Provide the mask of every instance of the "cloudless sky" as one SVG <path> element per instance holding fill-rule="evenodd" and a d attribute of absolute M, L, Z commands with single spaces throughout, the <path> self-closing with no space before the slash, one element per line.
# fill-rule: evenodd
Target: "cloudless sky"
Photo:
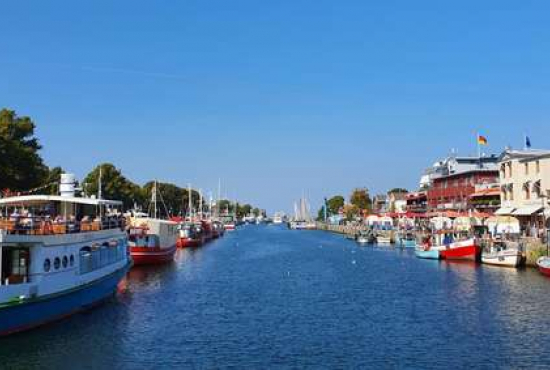
<path fill-rule="evenodd" d="M 0 105 L 34 118 L 47 165 L 59 166 L 82 177 L 98 162 L 112 162 L 132 180 L 141 183 L 153 178 L 214 191 L 221 177 L 225 194 L 273 210 L 291 210 L 293 201 L 305 191 L 316 208 L 325 196 L 337 194 L 348 195 L 354 187 L 368 187 L 374 194 L 395 187 L 417 188 L 422 170 L 454 149 L 463 155 L 476 153 L 476 134 L 479 130 L 490 139 L 488 151 L 499 154 L 506 145 L 522 147 L 524 133 L 529 134 L 535 147 L 549 147 L 550 121 L 550 2 L 541 1 L 472 1 L 256 0 L 118 0 L 58 1 L 3 1 L 0 28 Z"/>

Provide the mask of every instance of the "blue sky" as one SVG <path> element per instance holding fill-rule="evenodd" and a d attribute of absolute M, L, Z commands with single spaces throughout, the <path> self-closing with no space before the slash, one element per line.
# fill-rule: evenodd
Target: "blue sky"
<path fill-rule="evenodd" d="M 461 154 L 476 153 L 475 135 L 479 130 L 490 139 L 489 151 L 499 153 L 505 145 L 522 146 L 522 137 L 527 131 L 536 147 L 546 147 L 550 126 L 550 22 L 550 3 L 539 1 L 399 1 L 251 0 L 215 1 L 203 0 L 143 1 L 139 0 L 49 1 L 3 1 L 0 28 L 0 104 L 35 119 L 47 162 L 83 176 L 99 161 L 114 162 L 132 181 L 143 182 L 151 178 L 215 190 L 221 177 L 226 194 L 270 209 L 290 210 L 294 199 L 306 192 L 316 207 L 324 195 L 347 194 L 354 188 L 366 186 L 376 193 L 395 186 L 415 188 L 423 168 L 455 149 Z"/>

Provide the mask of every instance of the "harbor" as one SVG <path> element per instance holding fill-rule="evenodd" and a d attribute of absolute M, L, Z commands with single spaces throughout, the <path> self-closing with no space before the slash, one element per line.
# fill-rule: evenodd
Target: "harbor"
<path fill-rule="evenodd" d="M 80 363 L 85 356 L 87 368 L 215 368 L 222 364 L 237 368 L 289 367 L 314 368 L 391 367 L 440 369 L 474 367 L 481 362 L 495 368 L 544 368 L 548 363 L 544 354 L 550 321 L 547 311 L 549 305 L 548 280 L 533 270 L 517 270 L 475 266 L 471 264 L 417 260 L 412 250 L 389 249 L 384 247 L 362 248 L 338 235 L 315 231 L 291 231 L 283 226 L 250 224 L 202 248 L 178 250 L 173 263 L 157 268 L 141 266 L 132 269 L 112 300 L 94 310 L 22 335 L 0 339 L 0 358 L 15 368 L 61 368 Z"/>

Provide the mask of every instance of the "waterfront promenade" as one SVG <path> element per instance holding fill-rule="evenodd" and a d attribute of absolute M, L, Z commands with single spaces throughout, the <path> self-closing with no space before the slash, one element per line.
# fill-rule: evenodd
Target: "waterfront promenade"
<path fill-rule="evenodd" d="M 337 234 L 314 231 L 291 231 L 279 226 L 246 226 L 200 249 L 179 250 L 175 262 L 162 268 L 134 268 L 114 299 L 96 309 L 35 331 L 0 339 L 0 360 L 11 367 L 28 369 L 53 368 L 171 369 L 176 368 L 364 368 L 427 368 L 431 369 L 492 368 L 548 368 L 550 361 L 544 354 L 547 346 L 547 333 L 550 329 L 548 279 L 531 269 L 519 270 L 485 267 L 471 264 L 418 260 L 411 251 L 383 248 L 363 248 Z"/>

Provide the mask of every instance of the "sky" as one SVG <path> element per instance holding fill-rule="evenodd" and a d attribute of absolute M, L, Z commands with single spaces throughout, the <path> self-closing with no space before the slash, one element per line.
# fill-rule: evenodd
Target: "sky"
<path fill-rule="evenodd" d="M 449 1 L 279 0 L 275 1 L 243 0 L 120 0 L 56 1 L 2 1 L 3 20 L 0 24 L 0 104 L 34 120 L 47 165 L 60 166 L 82 178 L 99 162 L 112 162 L 130 179 L 141 184 L 152 178 L 216 192 L 220 178 L 224 195 L 274 211 L 290 211 L 295 200 L 306 193 L 315 209 L 326 195 L 349 195 L 354 188 L 366 187 L 376 194 L 397 187 L 416 189 L 422 170 L 454 150 L 463 156 L 477 153 L 476 135 L 479 131 L 490 140 L 485 152 L 499 154 L 505 146 L 522 147 L 525 133 L 529 135 L 534 147 L 547 148 L 550 131 L 550 21 L 550 3 L 542 1 Z"/>

